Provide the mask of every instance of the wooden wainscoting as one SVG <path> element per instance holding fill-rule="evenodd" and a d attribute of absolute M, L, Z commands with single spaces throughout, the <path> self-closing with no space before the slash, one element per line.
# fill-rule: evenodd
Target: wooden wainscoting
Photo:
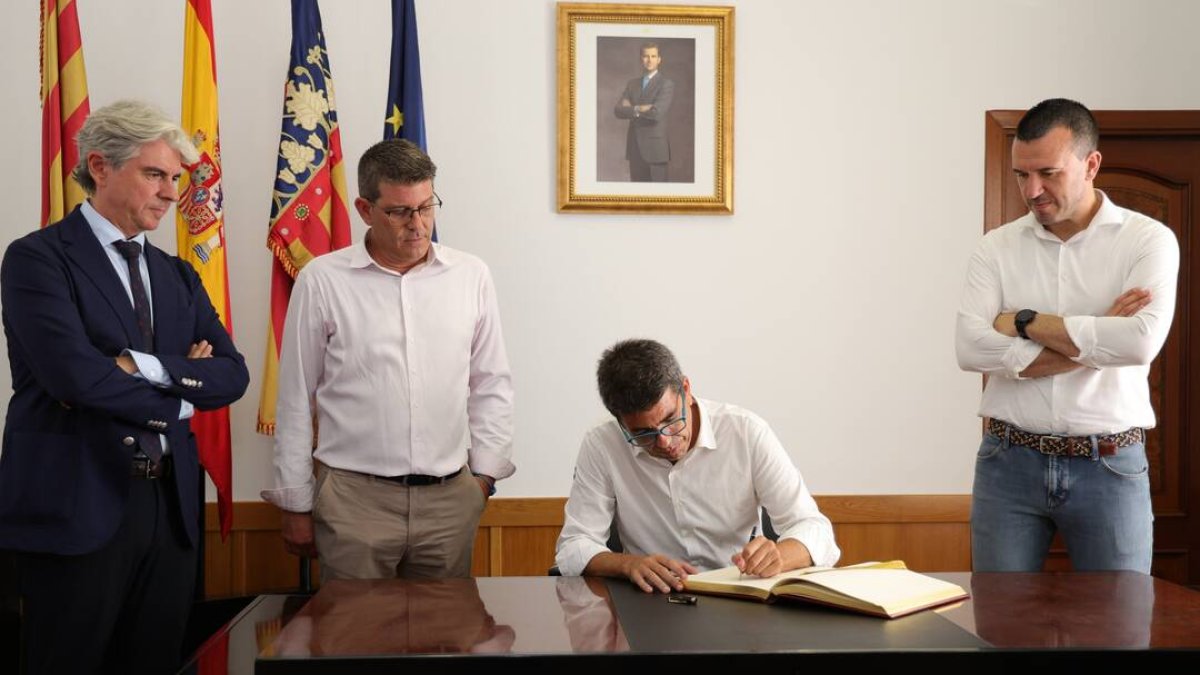
<path fill-rule="evenodd" d="M 862 495 L 815 497 L 822 511 L 831 519 L 842 552 L 841 565 L 872 560 L 903 559 L 916 571 L 970 570 L 970 495 Z M 299 560 L 285 551 L 279 535 L 280 520 L 277 508 L 262 502 L 239 502 L 234 504 L 234 528 L 227 541 L 221 542 L 215 503 L 206 505 L 206 595 L 211 598 L 291 590 L 299 587 Z M 476 536 L 472 572 L 476 576 L 542 576 L 553 563 L 555 543 L 563 522 L 564 498 L 495 498 L 488 504 Z M 320 577 L 313 563 L 313 583 Z"/>

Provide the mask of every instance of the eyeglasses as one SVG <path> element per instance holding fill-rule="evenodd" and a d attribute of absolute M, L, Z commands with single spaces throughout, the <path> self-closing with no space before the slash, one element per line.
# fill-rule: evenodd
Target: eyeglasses
<path fill-rule="evenodd" d="M 686 427 L 687 413 L 686 397 L 682 392 L 682 383 L 680 383 L 680 403 L 681 413 L 680 417 L 662 425 L 656 430 L 651 430 L 632 435 L 625 429 L 623 424 L 618 423 L 627 442 L 637 447 L 646 448 L 655 445 L 659 436 L 673 437 L 682 433 Z"/>
<path fill-rule="evenodd" d="M 435 192 L 433 196 L 434 202 L 417 208 L 399 207 L 384 209 L 371 201 L 372 206 L 379 208 L 388 218 L 391 223 L 397 226 L 407 226 L 413 219 L 414 215 L 419 214 L 423 222 L 431 222 L 435 217 L 438 209 L 443 206 L 443 202 Z"/>

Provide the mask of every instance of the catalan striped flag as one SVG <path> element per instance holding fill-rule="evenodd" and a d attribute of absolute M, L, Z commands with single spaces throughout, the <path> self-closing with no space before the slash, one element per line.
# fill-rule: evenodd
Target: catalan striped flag
<path fill-rule="evenodd" d="M 330 66 L 322 32 L 320 14 L 316 0 L 292 0 L 292 37 L 291 60 L 284 88 L 284 104 L 281 134 L 267 245 L 274 255 L 267 351 L 258 418 L 258 432 L 273 435 L 276 418 L 278 360 L 287 307 L 295 275 L 315 256 L 347 246 L 351 241 L 343 162 Z"/>
<path fill-rule="evenodd" d="M 214 34 L 210 0 L 185 0 L 183 85 L 182 90 L 182 125 L 199 151 L 200 159 L 196 164 L 188 166 L 180 181 L 180 196 L 176 211 L 178 255 L 196 269 L 213 305 L 226 329 L 232 334 L 233 328 L 229 294 L 223 212 L 223 191 L 218 116 L 218 102 Z M 229 417 L 229 411 L 226 407 L 210 411 L 197 411 L 191 422 L 191 428 L 196 437 L 200 461 L 216 486 L 222 538 L 227 537 L 232 525 L 232 454 Z"/>
<path fill-rule="evenodd" d="M 90 111 L 82 46 L 75 0 L 41 0 L 41 67 L 42 139 L 42 196 L 41 227 L 60 220 L 85 198 L 85 192 L 70 175 L 79 159 L 75 137 Z"/>

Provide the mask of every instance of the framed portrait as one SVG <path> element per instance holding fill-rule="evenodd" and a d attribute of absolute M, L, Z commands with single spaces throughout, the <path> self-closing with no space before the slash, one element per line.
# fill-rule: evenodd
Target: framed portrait
<path fill-rule="evenodd" d="M 733 208 L 733 7 L 715 6 L 559 3 L 557 21 L 558 210 L 564 212 L 682 213 L 732 214 Z"/>

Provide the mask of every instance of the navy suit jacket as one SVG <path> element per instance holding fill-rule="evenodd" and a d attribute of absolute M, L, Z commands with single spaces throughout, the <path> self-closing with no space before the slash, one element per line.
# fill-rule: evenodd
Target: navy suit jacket
<path fill-rule="evenodd" d="M 642 89 L 640 76 L 629 80 L 614 110 L 616 117 L 630 121 L 627 133 L 626 160 L 632 160 L 639 157 L 646 163 L 668 163 L 670 158 L 670 148 L 668 132 L 668 119 L 674 91 L 673 81 L 665 77 L 661 72 L 650 80 L 646 88 Z M 634 115 L 633 106 L 651 104 L 650 110 Z M 625 100 L 631 101 L 631 106 L 620 105 Z"/>
<path fill-rule="evenodd" d="M 194 546 L 199 536 L 199 465 L 189 420 L 179 420 L 181 398 L 204 410 L 222 407 L 240 398 L 248 384 L 248 370 L 212 306 L 196 272 L 188 264 L 149 245 L 145 249 L 151 285 L 155 343 L 153 352 L 176 383 L 169 388 L 159 388 L 118 368 L 114 358 L 141 341 L 135 314 L 123 285 L 78 207 L 66 219 L 12 242 L 0 266 L 0 297 L 13 385 L 0 458 L 0 549 L 61 554 L 84 554 L 101 548 L 115 533 L 123 517 L 131 482 L 131 464 L 140 431 L 165 433 L 174 462 L 174 484 L 186 533 Z M 186 359 L 191 344 L 206 339 L 213 347 L 212 359 Z"/>

